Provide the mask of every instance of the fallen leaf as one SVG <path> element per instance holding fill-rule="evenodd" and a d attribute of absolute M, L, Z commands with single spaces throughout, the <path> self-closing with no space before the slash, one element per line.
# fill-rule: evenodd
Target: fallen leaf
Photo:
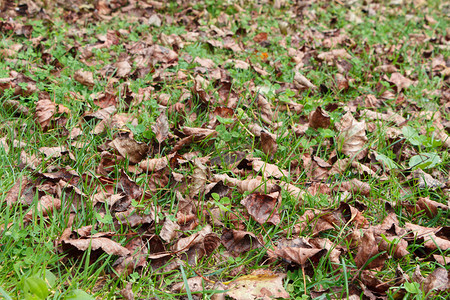
<path fill-rule="evenodd" d="M 120 136 L 110 142 L 111 147 L 115 148 L 120 154 L 122 156 L 129 159 L 131 163 L 136 164 L 140 162 L 147 154 L 149 147 L 146 143 L 138 142 L 131 138 L 127 135 L 123 136 Z"/>
<path fill-rule="evenodd" d="M 269 223 L 273 225 L 278 225 L 280 218 L 276 206 L 278 202 L 276 198 L 270 196 L 257 193 L 250 194 L 242 200 L 241 199 L 241 204 L 245 207 L 250 215 L 260 224 Z"/>
<path fill-rule="evenodd" d="M 309 115 L 309 126 L 314 129 L 323 128 L 328 128 L 330 125 L 330 116 L 324 111 L 323 111 L 321 107 L 317 107 L 315 111 L 311 112 Z"/>
<path fill-rule="evenodd" d="M 338 150 L 351 158 L 355 157 L 358 161 L 359 160 L 366 156 L 368 150 L 364 148 L 367 142 L 366 131 L 365 133 L 366 127 L 365 121 L 360 122 L 356 121 L 351 113 L 347 112 L 336 126 L 339 132 L 340 132 L 337 139 L 338 141 Z"/>
<path fill-rule="evenodd" d="M 90 88 L 93 88 L 95 84 L 92 72 L 86 71 L 79 69 L 81 70 L 77 70 L 74 74 L 74 79 L 80 83 Z"/>
<path fill-rule="evenodd" d="M 152 125 L 152 129 L 156 136 L 157 141 L 161 144 L 164 140 L 166 140 L 169 134 L 169 126 L 167 118 L 165 112 L 161 112 L 154 125 Z"/>
<path fill-rule="evenodd" d="M 242 276 L 230 283 L 229 288 L 230 290 L 226 292 L 226 295 L 234 299 L 241 300 L 268 299 L 276 298 L 289 299 L 290 297 L 289 293 L 284 288 L 283 281 L 287 274 L 279 273 L 275 273 L 269 270 L 260 269 L 253 272 L 249 275 Z"/>
<path fill-rule="evenodd" d="M 47 129 L 49 125 L 51 120 L 56 112 L 56 107 L 55 103 L 50 100 L 46 99 L 43 99 L 36 102 L 36 110 L 35 114 L 36 120 L 43 130 Z"/>
<path fill-rule="evenodd" d="M 57 198 L 55 198 L 49 195 L 44 195 L 46 196 L 41 197 L 37 203 L 36 207 L 31 209 L 31 210 L 24 215 L 24 221 L 31 221 L 33 217 L 33 215 L 38 218 L 41 213 L 44 217 L 51 213 L 55 210 L 59 209 L 61 206 L 61 200 Z"/>
<path fill-rule="evenodd" d="M 221 238 L 222 243 L 229 252 L 235 256 L 237 256 L 245 252 L 261 247 L 261 244 L 257 238 L 253 233 L 249 232 L 229 229 L 224 229 Z"/>
<path fill-rule="evenodd" d="M 277 152 L 278 146 L 275 139 L 269 134 L 264 131 L 262 131 L 261 134 L 261 146 L 264 153 L 269 156 L 273 155 Z"/>
<path fill-rule="evenodd" d="M 108 238 L 98 237 L 100 238 L 82 239 L 68 239 L 62 241 L 63 245 L 71 246 L 81 251 L 86 251 L 89 247 L 94 251 L 100 249 L 106 253 L 112 255 L 125 256 L 130 254 L 130 251 L 126 248 Z"/>

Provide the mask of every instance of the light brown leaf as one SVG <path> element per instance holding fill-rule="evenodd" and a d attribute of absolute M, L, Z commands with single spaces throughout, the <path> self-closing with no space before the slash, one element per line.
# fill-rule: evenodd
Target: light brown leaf
<path fill-rule="evenodd" d="M 239 192 L 244 192 L 246 191 L 264 193 L 270 193 L 275 191 L 279 188 L 275 184 L 270 181 L 260 178 L 256 178 L 241 180 L 234 178 L 230 177 L 225 174 L 216 174 L 212 177 L 214 181 L 222 181 L 226 185 L 232 187 L 237 187 Z"/>
<path fill-rule="evenodd" d="M 294 77 L 294 81 L 296 81 L 300 84 L 309 88 L 313 90 L 316 90 L 317 88 L 317 86 L 316 86 L 303 75 L 298 72 L 296 72 Z"/>
<path fill-rule="evenodd" d="M 110 142 L 110 146 L 116 149 L 120 154 L 122 156 L 129 159 L 131 163 L 136 164 L 140 162 L 147 154 L 149 147 L 146 143 L 138 142 L 128 136 L 120 136 Z"/>
<path fill-rule="evenodd" d="M 423 239 L 425 247 L 431 250 L 437 250 L 439 249 L 443 251 L 450 249 L 450 241 L 446 238 L 442 238 L 438 236 L 440 231 L 441 230 L 446 231 L 442 229 L 436 228 L 431 228 L 425 227 L 407 222 L 406 222 L 404 227 L 413 234 L 416 239 Z"/>
<path fill-rule="evenodd" d="M 90 88 L 94 87 L 95 84 L 93 76 L 93 73 L 89 71 L 85 71 L 80 69 L 81 70 L 77 70 L 74 75 L 74 80 L 75 80 L 84 85 Z"/>
<path fill-rule="evenodd" d="M 43 130 L 47 129 L 49 125 L 52 118 L 56 112 L 56 107 L 55 103 L 50 100 L 46 99 L 41 99 L 43 100 L 39 100 L 36 104 L 36 110 L 35 114 L 36 120 Z"/>
<path fill-rule="evenodd" d="M 180 226 L 176 223 L 171 220 L 171 219 L 166 217 L 166 218 L 162 227 L 159 235 L 165 242 L 169 243 L 176 237 L 178 229 L 179 230 L 180 230 Z"/>
<path fill-rule="evenodd" d="M 164 140 L 166 140 L 169 134 L 169 126 L 167 118 L 165 112 L 161 112 L 154 125 L 152 125 L 152 129 L 156 136 L 157 141 L 161 144 Z"/>
<path fill-rule="evenodd" d="M 204 58 L 196 57 L 193 62 L 193 63 L 197 63 L 201 65 L 200 66 L 207 68 L 214 68 L 215 66 L 215 65 L 214 61 L 208 58 Z"/>
<path fill-rule="evenodd" d="M 248 275 L 243 276 L 233 281 L 230 285 L 230 290 L 226 292 L 227 296 L 237 300 L 273 299 L 278 298 L 287 299 L 291 298 L 289 294 L 284 288 L 283 281 L 287 274 L 279 273 L 275 273 L 269 270 L 259 269 Z"/>
<path fill-rule="evenodd" d="M 114 65 L 117 69 L 117 71 L 115 75 L 120 78 L 127 77 L 130 73 L 132 68 L 128 61 L 118 61 L 120 62 L 116 62 Z"/>
<path fill-rule="evenodd" d="M 423 288 L 425 296 L 430 294 L 427 294 L 434 290 L 439 291 L 443 291 L 448 290 L 449 286 L 449 275 L 448 271 L 444 268 L 440 267 L 441 268 L 437 268 L 430 274 L 427 277 L 423 282 Z"/>
<path fill-rule="evenodd" d="M 397 72 L 393 72 L 395 73 L 392 73 L 390 78 L 389 78 L 385 75 L 384 74 L 383 79 L 393 84 L 397 87 L 397 92 L 399 92 L 404 89 L 407 89 L 412 83 L 413 85 L 413 81 L 405 77 L 401 74 Z"/>
<path fill-rule="evenodd" d="M 284 170 L 282 170 L 277 166 L 273 164 L 269 164 L 259 159 L 255 159 L 251 161 L 251 163 L 253 168 L 256 172 L 260 172 L 262 173 L 264 178 L 273 177 L 278 179 L 284 176 L 288 176 L 288 171 Z"/>
<path fill-rule="evenodd" d="M 139 167 L 143 170 L 147 172 L 159 171 L 160 170 L 164 169 L 169 163 L 172 158 L 175 157 L 176 153 L 175 153 L 159 158 L 148 158 L 144 160 L 143 160 L 139 163 Z"/>
<path fill-rule="evenodd" d="M 334 50 L 327 52 L 323 52 L 318 55 L 318 59 L 330 62 L 334 61 L 338 59 L 350 59 L 353 57 L 344 49 L 334 49 Z"/>
<path fill-rule="evenodd" d="M 130 251 L 126 248 L 122 246 L 118 243 L 108 238 L 100 237 L 99 238 L 83 239 L 71 239 L 63 240 L 62 243 L 70 245 L 81 251 L 86 251 L 90 246 L 93 251 L 100 249 L 108 254 L 112 255 L 125 256 L 130 254 Z"/>
<path fill-rule="evenodd" d="M 196 276 L 187 279 L 187 283 L 190 291 L 193 292 L 199 292 L 203 291 L 203 287 L 204 285 L 202 277 L 198 276 Z M 181 282 L 174 284 L 171 289 L 171 291 L 175 293 L 179 293 L 181 292 L 185 293 L 186 291 L 185 283 L 184 282 Z"/>
<path fill-rule="evenodd" d="M 338 150 L 352 158 L 352 157 L 356 157 L 357 160 L 359 160 L 366 156 L 368 150 L 363 148 L 367 142 L 365 121 L 359 122 L 355 120 L 351 112 L 347 112 L 336 126 L 338 131 L 340 131 L 338 138 Z"/>
<path fill-rule="evenodd" d="M 33 217 L 33 215 L 39 216 L 41 214 L 44 216 L 46 216 L 53 212 L 55 209 L 59 209 L 61 206 L 61 200 L 57 198 L 55 198 L 49 195 L 46 195 L 41 197 L 37 203 L 36 208 L 33 208 L 25 214 L 24 219 L 24 221 L 31 221 Z"/>

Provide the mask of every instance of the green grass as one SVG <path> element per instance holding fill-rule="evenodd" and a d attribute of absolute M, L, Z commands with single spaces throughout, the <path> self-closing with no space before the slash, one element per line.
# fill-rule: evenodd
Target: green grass
<path fill-rule="evenodd" d="M 325 183 L 338 189 L 342 181 L 355 178 L 370 185 L 370 195 L 354 193 L 347 203 L 353 206 L 364 205 L 363 215 L 373 227 L 380 224 L 389 213 L 386 203 L 391 203 L 402 228 L 407 222 L 427 227 L 449 226 L 449 210 L 441 210 L 434 216 L 408 211 L 404 203 L 415 204 L 422 197 L 447 205 L 450 158 L 448 150 L 435 136 L 436 126 L 432 120 L 414 118 L 416 111 L 439 111 L 443 120 L 449 120 L 450 112 L 439 94 L 449 88 L 448 78 L 429 71 L 431 59 L 441 54 L 448 61 L 450 51 L 442 45 L 450 24 L 441 8 L 441 1 L 429 1 L 420 9 L 412 5 L 394 6 L 383 0 L 375 11 L 358 2 L 352 7 L 341 5 L 339 1 L 319 1 L 294 14 L 295 2 L 278 10 L 270 5 L 245 4 L 242 14 L 228 1 L 197 1 L 186 16 L 190 23 L 176 19 L 186 13 L 185 8 L 170 2 L 156 12 L 162 16 L 163 26 L 155 27 L 120 14 L 108 20 L 73 23 L 64 20 L 69 11 L 50 5 L 51 22 L 32 17 L 15 17 L 16 23 L 34 26 L 30 39 L 7 30 L 0 32 L 4 50 L 22 43 L 22 49 L 11 56 L 0 56 L 0 78 L 15 77 L 13 70 L 34 80 L 37 91 L 27 96 L 6 88 L 0 92 L 0 102 L 15 100 L 30 110 L 30 114 L 20 114 L 0 104 L 0 140 L 4 138 L 9 150 L 0 147 L 0 297 L 25 298 L 24 282 L 33 276 L 49 280 L 48 271 L 56 277 L 49 290 L 49 299 L 70 299 L 71 293 L 84 291 L 98 299 L 122 299 L 120 292 L 129 281 L 137 298 L 166 299 L 208 299 L 222 289 L 209 287 L 202 293 L 188 290 L 172 292 L 173 285 L 199 275 L 213 282 L 229 282 L 256 269 L 267 269 L 288 273 L 283 285 L 293 299 L 309 299 L 311 292 L 323 292 L 322 299 L 327 297 L 346 298 L 357 282 L 356 248 L 351 239 L 356 226 L 350 223 L 320 233 L 315 237 L 326 238 L 343 248 L 337 269 L 327 254 L 306 270 L 269 258 L 267 251 L 285 238 L 313 237 L 316 218 L 299 231 L 298 220 L 304 213 L 315 209 L 323 211 L 340 207 L 342 193 L 306 195 L 301 203 L 283 190 L 278 210 L 281 220 L 278 225 L 260 224 L 248 216 L 240 201 L 251 192 L 240 192 L 234 187 L 227 194 L 230 211 L 222 221 L 224 228 L 245 230 L 263 238 L 264 246 L 233 258 L 221 244 L 211 255 L 203 257 L 193 265 L 171 268 L 174 258 L 153 269 L 149 258 L 147 265 L 132 270 L 130 274 L 116 274 L 113 266 L 118 257 L 104 253 L 97 257 L 89 249 L 76 258 L 60 249 L 58 240 L 72 219 L 72 230 L 91 225 L 94 233 L 110 232 L 111 239 L 124 246 L 135 236 L 145 237 L 147 247 L 156 247 L 149 236 L 159 239 L 165 217 L 175 220 L 181 208 L 179 197 L 195 199 L 198 207 L 217 208 L 217 201 L 203 193 L 189 196 L 196 167 L 193 161 L 171 165 L 167 182 L 155 188 L 158 173 L 135 173 L 128 159 L 117 160 L 108 173 L 100 177 L 97 168 L 102 161 L 102 150 L 118 156 L 108 145 L 112 140 L 125 133 L 132 133 L 135 140 L 150 145 L 149 158 L 163 157 L 170 153 L 184 127 L 207 127 L 215 108 L 220 106 L 219 83 L 212 79 L 205 89 L 212 101 L 207 105 L 192 92 L 197 73 L 206 79 L 213 70 L 201 74 L 194 57 L 211 58 L 217 67 L 228 73 L 231 86 L 238 98 L 232 119 L 222 118 L 216 129 L 218 136 L 190 144 L 178 150 L 179 156 L 195 152 L 197 157 L 223 157 L 225 153 L 243 151 L 290 172 L 283 180 L 305 190 L 313 183 L 302 163 L 306 154 L 311 154 L 331 163 L 347 156 L 337 150 L 338 123 L 350 106 L 356 119 L 361 120 L 359 112 L 365 108 L 364 96 L 373 95 L 380 100 L 386 90 L 394 93 L 393 99 L 383 99 L 379 107 L 369 109 L 381 112 L 394 111 L 408 120 L 407 125 L 418 134 L 415 140 L 401 134 L 392 140 L 387 133 L 389 128 L 405 129 L 393 123 L 367 120 L 372 125 L 365 147 L 371 151 L 360 163 L 374 166 L 383 180 L 361 173 L 350 165 L 342 174 L 330 176 Z M 175 74 L 171 78 L 155 82 L 155 73 L 162 63 L 148 64 L 153 70 L 141 78 L 114 78 L 114 72 L 101 75 L 105 68 L 130 54 L 131 45 L 150 40 L 158 46 L 161 34 L 181 36 L 185 46 L 177 50 L 179 62 L 164 69 Z M 106 204 L 93 206 L 94 195 L 107 187 L 112 194 L 123 192 L 120 180 L 124 172 L 145 192 L 131 203 L 146 216 L 156 210 L 154 223 L 131 228 L 114 224 L 116 208 Z M 442 265 L 430 260 L 433 254 L 449 256 L 448 250 L 428 251 L 419 240 L 409 240 L 408 255 L 400 259 L 389 256 L 384 265 L 375 275 L 381 282 L 394 282 L 398 265 L 411 277 L 418 264 L 424 277 Z M 101 120 L 85 117 L 99 109 L 92 97 L 107 90 L 116 96 L 116 115 L 126 115 L 134 120 L 121 127 L 110 125 L 100 134 L 92 133 Z M 421 188 L 409 177 L 411 157 L 420 153 L 434 153 L 441 159 L 431 168 L 422 167 L 426 172 L 448 185 L 441 189 Z M 345 49 L 352 57 L 338 63 L 352 66 L 346 75 L 350 80 L 348 90 L 336 89 L 336 79 L 340 66 L 317 59 L 318 54 L 340 48 Z M 294 134 L 293 127 L 306 122 L 311 111 L 333 105 L 338 107 L 329 113 L 331 125 L 328 131 L 309 129 L 301 137 Z M 44 93 L 58 105 L 66 107 L 70 113 L 56 113 L 46 131 L 35 121 L 36 102 L 44 97 Z M 376 66 L 393 64 L 401 74 L 418 82 L 398 94 L 383 78 L 384 73 L 372 72 Z M 207 28 L 213 25 L 223 29 L 222 18 L 227 20 L 234 39 L 245 48 L 240 52 L 212 47 L 207 41 L 226 39 L 214 36 Z M 169 94 L 168 118 L 170 137 L 159 146 L 152 128 L 160 114 L 160 94 Z M 249 133 L 249 124 L 256 124 L 277 136 L 278 151 L 270 156 L 263 152 L 260 139 Z M 23 197 L 30 202 L 7 205 L 8 192 L 22 177 L 32 181 L 33 189 Z M 237 179 L 253 178 L 254 172 L 239 172 L 222 163 L 208 165 L 206 184 L 211 183 L 212 174 L 224 174 Z M 80 176 L 75 185 L 83 195 L 43 174 L 63 170 L 68 167 Z M 47 217 L 36 213 L 37 201 L 46 193 L 61 198 L 62 205 Z M 280 126 L 266 124 L 253 87 L 264 87 L 266 97 L 277 117 L 272 121 Z M 324 35 L 338 29 L 349 36 L 347 42 L 330 49 L 323 46 Z M 74 73 L 80 69 L 93 72 L 95 84 L 92 90 L 73 79 Z M 261 65 L 269 74 L 262 77 L 251 67 L 247 70 L 235 68 L 227 59 L 235 59 Z M 307 77 L 319 90 L 298 90 L 293 82 L 296 71 Z M 179 233 L 179 238 L 192 235 L 211 222 L 200 209 L 197 213 L 198 227 Z M 108 32 L 116 35 L 119 43 L 103 49 L 92 48 Z M 46 158 L 39 148 L 63 146 L 69 151 L 60 157 Z M 301 49 L 308 57 L 298 71 L 294 59 L 288 55 L 288 48 Z M 129 99 L 151 85 L 155 89 L 138 104 L 130 105 Z M 27 167 L 20 155 L 23 151 L 40 159 L 35 169 Z M 384 166 L 375 158 L 377 154 L 390 159 L 398 166 L 397 171 Z M 77 126 L 82 132 L 77 139 L 83 146 L 76 147 L 68 134 Z M 288 101 L 304 105 L 302 112 L 281 109 Z M 253 39 L 260 32 L 268 32 L 268 43 L 257 44 Z M 398 287 L 405 288 L 405 283 L 386 289 L 384 296 L 393 299 Z M 184 40 L 185 35 L 193 31 L 201 33 L 196 41 Z M 426 42 L 416 42 L 410 36 L 424 34 L 430 39 Z M 409 288 L 407 299 L 419 299 L 422 291 L 415 293 Z M 289 24 L 289 34 L 284 35 L 280 30 L 282 20 Z M 31 210 L 34 214 L 30 222 L 24 222 L 24 215 Z M 223 228 L 215 223 L 212 230 L 220 236 Z M 94 11 L 83 7 L 80 12 L 90 17 Z M 197 11 L 204 13 L 198 19 L 199 27 L 193 23 Z M 174 105 L 181 102 L 186 108 L 174 112 Z M 184 175 L 183 182 L 176 181 L 173 172 Z M 177 240 L 163 244 L 168 252 Z M 424 16 L 431 16 L 437 23 L 430 24 Z M 362 19 L 359 23 L 349 18 L 350 14 Z M 433 298 L 446 299 L 445 291 Z M 185 79 L 177 79 L 177 72 L 187 75 Z M 131 74 L 137 69 L 137 61 L 132 66 Z M 164 16 L 175 21 L 166 23 Z M 56 59 L 64 66 L 58 69 Z"/>

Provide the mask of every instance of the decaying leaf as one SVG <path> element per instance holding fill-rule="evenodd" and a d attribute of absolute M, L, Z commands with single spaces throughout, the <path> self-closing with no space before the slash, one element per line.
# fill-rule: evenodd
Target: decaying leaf
<path fill-rule="evenodd" d="M 74 79 L 80 83 L 90 88 L 92 88 L 95 84 L 92 72 L 81 70 L 77 70 L 74 74 Z"/>
<path fill-rule="evenodd" d="M 330 116 L 324 111 L 323 111 L 321 107 L 317 107 L 316 111 L 311 112 L 309 116 L 309 126 L 314 129 L 323 128 L 328 128 L 330 125 Z"/>
<path fill-rule="evenodd" d="M 221 239 L 222 243 L 229 252 L 236 256 L 240 255 L 242 253 L 261 247 L 261 244 L 255 235 L 252 233 L 244 231 L 225 229 L 222 234 Z"/>
<path fill-rule="evenodd" d="M 116 149 L 122 156 L 129 159 L 131 163 L 136 164 L 140 162 L 147 154 L 149 147 L 146 143 L 138 142 L 126 135 L 118 137 L 109 144 Z"/>
<path fill-rule="evenodd" d="M 43 100 L 39 100 L 36 104 L 36 110 L 35 117 L 36 115 L 36 120 L 44 130 L 48 127 L 52 118 L 56 112 L 56 107 L 55 103 L 50 100 L 46 99 L 41 99 Z"/>
<path fill-rule="evenodd" d="M 284 289 L 283 280 L 286 276 L 286 274 L 279 273 L 275 273 L 269 270 L 260 269 L 255 271 L 249 275 L 242 276 L 232 282 L 229 286 L 230 290 L 226 292 L 226 295 L 234 299 L 239 300 L 269 299 L 276 298 L 289 299 L 290 297 L 289 293 Z"/>
<path fill-rule="evenodd" d="M 270 196 L 257 193 L 250 194 L 242 200 L 241 199 L 241 204 L 244 205 L 251 216 L 260 224 L 269 223 L 273 225 L 277 225 L 280 221 L 280 218 L 276 207 L 278 202 L 276 198 Z"/>
<path fill-rule="evenodd" d="M 164 140 L 166 140 L 169 134 L 169 126 L 167 118 L 165 112 L 161 112 L 160 116 L 157 118 L 156 122 L 152 127 L 152 129 L 156 136 L 157 141 L 161 144 Z"/>
<path fill-rule="evenodd" d="M 269 134 L 264 131 L 262 131 L 261 134 L 261 146 L 264 153 L 269 156 L 272 155 L 273 155 L 277 152 L 278 146 L 276 140 Z"/>
<path fill-rule="evenodd" d="M 365 145 L 367 142 L 366 131 L 366 126 L 365 121 L 360 122 L 356 121 L 351 113 L 347 112 L 336 126 L 339 132 L 338 141 L 338 150 L 352 158 L 354 157 L 358 160 L 366 156 L 367 152 Z"/>
<path fill-rule="evenodd" d="M 94 251 L 100 249 L 108 254 L 112 255 L 125 256 L 130 254 L 130 251 L 116 242 L 111 240 L 112 239 L 101 237 L 96 238 L 86 239 L 72 239 L 62 240 L 62 244 L 69 245 L 81 251 L 86 251 L 89 247 Z"/>

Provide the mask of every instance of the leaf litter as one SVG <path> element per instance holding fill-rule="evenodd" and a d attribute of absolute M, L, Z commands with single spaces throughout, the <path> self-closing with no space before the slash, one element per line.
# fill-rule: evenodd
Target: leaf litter
<path fill-rule="evenodd" d="M 9 4 L 0 12 L 0 30 L 16 43 L 2 50 L 6 67 L 0 80 L 0 92 L 5 99 L 3 106 L 17 124 L 29 116 L 36 127 L 17 126 L 12 136 L 1 126 L 0 148 L 8 155 L 18 150 L 19 164 L 10 167 L 22 171 L 3 198 L 2 209 L 21 205 L 26 211 L 20 221 L 26 228 L 39 221 L 62 228 L 53 252 L 64 254 L 63 263 L 75 263 L 89 250 L 89 265 L 101 264 L 107 254 L 113 258 L 108 277 L 173 273 L 180 276 L 166 288 L 173 293 L 206 293 L 219 290 L 232 299 L 294 298 L 292 274 L 300 274 L 302 281 L 298 288 L 312 297 L 326 294 L 335 297 L 382 299 L 402 297 L 411 292 L 410 285 L 417 283 L 423 295 L 443 296 L 450 291 L 448 268 L 450 243 L 448 226 L 449 200 L 449 80 L 448 35 L 428 25 L 437 22 L 426 13 L 422 29 L 400 40 L 368 43 L 369 37 L 352 33 L 344 27 L 335 30 L 336 15 L 316 29 L 307 25 L 331 7 L 325 0 L 319 3 L 274 1 L 273 6 L 287 15 L 302 15 L 300 23 L 279 21 L 267 31 L 259 27 L 268 4 L 234 3 L 215 13 L 201 1 L 192 6 L 180 0 L 178 10 L 163 2 L 96 1 L 90 5 L 38 2 L 25 5 Z M 357 27 L 366 12 L 374 23 L 399 13 L 403 4 L 345 1 L 348 14 L 339 16 Z M 39 26 L 50 26 L 52 18 L 65 26 L 64 54 L 80 60 L 75 66 L 48 46 L 46 34 Z M 119 19 L 147 26 L 145 31 L 112 27 L 100 34 L 87 33 L 86 22 L 110 24 Z M 346 278 L 347 287 L 310 283 L 322 265 L 329 264 L 330 278 Z M 22 129 L 57 139 L 58 144 L 15 140 Z M 127 279 L 120 283 L 124 299 L 144 296 Z M 60 98 L 45 85 L 69 81 L 69 91 Z M 22 43 L 39 54 L 34 62 L 25 60 Z M 423 263 L 411 269 L 406 260 L 434 263 L 430 270 L 421 270 Z M 69 223 L 59 223 L 53 215 L 69 212 Z M 363 67 L 360 60 L 370 53 L 375 59 Z M 424 81 L 433 77 L 434 83 L 425 90 Z M 179 275 L 184 269 L 191 270 L 188 279 Z M 90 221 L 83 220 L 85 211 L 92 212 Z M 256 256 L 256 260 L 241 264 L 235 263 Z M 417 18 L 417 7 L 406 18 Z M 171 26 L 183 26 L 183 30 L 170 31 Z M 43 79 L 43 65 L 51 78 Z M 14 226 L 10 223 L 1 226 L 3 231 Z M 420 62 L 423 72 L 413 69 Z M 241 21 L 241 16 L 253 16 L 247 21 Z M 26 20 L 43 20 L 41 25 Z M 14 69 L 21 63 L 30 67 Z M 413 43 L 426 47 L 410 48 Z"/>

